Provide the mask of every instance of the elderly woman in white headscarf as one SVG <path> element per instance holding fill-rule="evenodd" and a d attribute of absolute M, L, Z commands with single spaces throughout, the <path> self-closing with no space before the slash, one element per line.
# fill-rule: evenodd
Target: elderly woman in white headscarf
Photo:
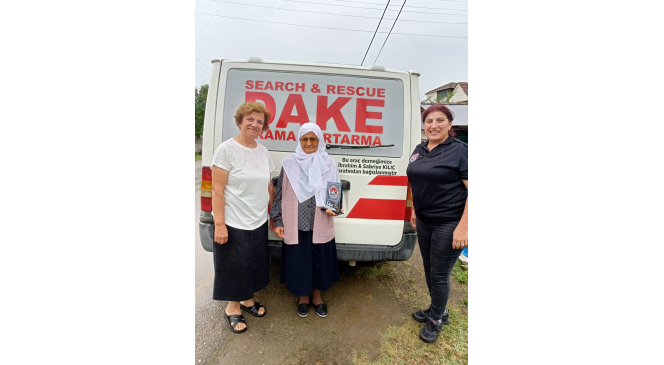
<path fill-rule="evenodd" d="M 275 225 L 274 233 L 285 241 L 282 247 L 281 272 L 281 283 L 286 283 L 288 290 L 300 298 L 296 313 L 305 318 L 309 312 L 310 304 L 314 305 L 316 313 L 321 317 L 326 317 L 328 313 L 321 296 L 322 292 L 326 291 L 339 279 L 333 217 L 337 215 L 330 210 L 323 210 L 326 198 L 327 181 L 340 183 L 340 179 L 336 163 L 326 152 L 322 131 L 316 124 L 307 123 L 301 126 L 298 135 L 299 142 L 295 152 L 282 160 L 282 167 L 275 191 L 275 196 L 270 215 Z"/>

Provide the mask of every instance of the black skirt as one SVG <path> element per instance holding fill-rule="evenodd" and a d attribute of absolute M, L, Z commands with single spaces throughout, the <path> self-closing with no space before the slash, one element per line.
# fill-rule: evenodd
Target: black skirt
<path fill-rule="evenodd" d="M 339 276 L 336 247 L 335 238 L 324 244 L 312 244 L 313 231 L 298 231 L 298 244 L 292 245 L 282 244 L 281 273 L 280 282 L 286 284 L 288 290 L 293 294 L 297 296 L 311 296 L 313 288 L 322 291 L 329 290 L 333 283 L 339 281 Z"/>
<path fill-rule="evenodd" d="M 228 242 L 222 245 L 217 243 L 213 244 L 213 256 L 215 272 L 213 295 L 213 300 L 238 301 L 244 301 L 253 298 L 254 293 L 266 287 L 269 282 L 269 263 L 270 257 L 268 245 L 268 230 L 267 221 L 262 226 L 254 230 L 242 230 L 227 225 L 228 235 Z"/>

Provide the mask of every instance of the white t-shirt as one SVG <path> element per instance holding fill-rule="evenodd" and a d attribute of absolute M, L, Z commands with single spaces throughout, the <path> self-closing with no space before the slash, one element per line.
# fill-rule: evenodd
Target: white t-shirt
<path fill-rule="evenodd" d="M 212 165 L 229 171 L 228 180 L 224 191 L 225 203 L 225 224 L 235 228 L 247 230 L 253 230 L 264 224 L 267 219 L 269 196 L 268 188 L 270 179 L 270 174 L 275 168 L 267 148 L 257 143 L 257 148 L 248 148 L 231 138 L 218 146 L 213 157 Z"/>

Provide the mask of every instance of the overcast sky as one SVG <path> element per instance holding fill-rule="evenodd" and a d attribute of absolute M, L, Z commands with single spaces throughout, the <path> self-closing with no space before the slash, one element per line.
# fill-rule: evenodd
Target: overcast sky
<path fill-rule="evenodd" d="M 245 58 L 256 56 L 268 60 L 300 61 L 360 65 L 385 7 L 386 0 L 218 0 L 195 0 L 196 11 L 195 86 L 209 83 L 210 73 L 210 60 L 220 58 Z M 402 70 L 413 70 L 420 73 L 420 95 L 449 82 L 468 81 L 468 21 L 467 2 L 460 0 L 408 0 L 376 63 L 390 68 Z M 391 0 L 390 4 L 364 62 L 364 66 L 373 65 L 404 0 Z M 286 23 L 321 27 L 363 30 L 363 32 L 277 24 L 273 23 Z M 433 36 L 402 35 L 394 33 L 420 34 Z"/>

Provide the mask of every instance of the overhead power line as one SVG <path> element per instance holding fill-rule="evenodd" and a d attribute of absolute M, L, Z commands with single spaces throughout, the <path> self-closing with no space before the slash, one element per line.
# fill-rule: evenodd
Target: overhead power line
<path fill-rule="evenodd" d="M 215 42 L 210 39 L 202 30 L 195 25 L 195 28 L 209 40 L 211 41 L 214 46 L 218 48 L 222 53 L 226 54 L 227 53 L 217 46 Z"/>
<path fill-rule="evenodd" d="M 216 22 L 213 18 L 208 15 L 208 16 L 212 21 L 215 25 L 220 31 L 228 40 L 238 52 L 243 58 L 244 56 L 237 46 L 233 43 L 231 39 L 225 34 L 221 28 Z M 208 12 L 198 0 L 195 1 L 201 6 L 205 13 L 209 13 Z"/>
<path fill-rule="evenodd" d="M 372 32 L 374 31 L 368 30 L 349 29 L 341 28 L 327 27 L 307 25 L 287 23 L 273 22 L 271 21 L 232 17 L 220 15 L 210 14 L 208 15 L 214 16 L 233 19 L 243 20 L 262 23 L 270 23 L 275 24 L 295 26 L 316 28 L 336 30 L 350 31 L 361 32 Z M 393 34 L 413 36 L 435 37 L 444 38 L 469 38 L 467 37 L 456 36 L 438 35 L 416 34 L 405 33 L 391 33 Z M 386 32 L 377 32 L 380 33 L 388 33 Z"/>
<path fill-rule="evenodd" d="M 390 0 L 388 0 L 387 5 L 386 3 L 385 9 L 380 19 L 370 43 L 366 51 L 361 64 L 362 66 L 370 48 L 377 33 L 381 23 L 386 11 L 387 11 L 387 8 L 389 5 Z"/>
<path fill-rule="evenodd" d="M 208 58 L 204 56 L 197 51 L 195 49 L 195 53 L 196 53 L 204 59 L 206 59 Z"/>
<path fill-rule="evenodd" d="M 207 67 L 208 67 L 210 72 L 212 71 L 212 68 L 206 64 L 205 63 L 205 62 L 200 60 L 199 58 L 195 56 L 195 59 L 200 62 Z"/>
<path fill-rule="evenodd" d="M 222 40 L 218 37 L 216 35 L 214 31 L 203 21 L 202 20 L 202 18 L 196 14 L 196 17 L 201 20 L 201 23 L 203 23 L 211 32 L 224 46 L 229 49 L 231 54 L 235 57 L 237 57 L 237 56 L 233 50 Z"/>
<path fill-rule="evenodd" d="M 381 10 L 377 8 L 360 7 L 347 5 L 339 5 L 320 3 L 312 2 L 308 1 L 290 0 L 280 0 L 283 1 L 300 3 L 313 4 L 336 7 L 349 8 L 365 9 L 374 10 Z M 417 13 L 430 14 L 441 15 L 464 16 L 469 16 L 466 14 L 459 14 L 441 13 L 431 12 L 409 11 L 405 11 L 403 12 Z M 209 0 L 215 2 L 228 2 L 223 0 Z M 234 3 L 241 5 L 246 5 L 248 4 Z M 395 11 L 397 10 L 386 9 L 389 11 Z"/>
<path fill-rule="evenodd" d="M 384 42 L 373 64 L 375 65 L 375 64 L 381 53 L 395 25 L 398 20 L 399 15 L 401 14 L 401 10 L 400 10 L 387 36 L 386 37 Z M 407 0 L 404 0 L 404 1 L 401 8 L 402 10 Z"/>
<path fill-rule="evenodd" d="M 202 75 L 197 71 L 195 71 L 197 75 L 201 76 L 202 77 L 206 80 L 210 80 L 211 79 L 210 75 L 206 76 Z"/>
<path fill-rule="evenodd" d="M 444 8 L 428 7 L 416 6 L 408 5 L 407 8 L 421 8 L 425 9 L 442 10 L 446 10 L 463 11 L 467 12 L 469 10 L 459 9 L 452 9 Z M 335 1 L 364 4 L 369 4 L 374 5 L 381 6 L 384 5 L 380 3 L 366 2 L 350 0 L 332 0 Z M 393 4 L 395 5 L 388 5 L 398 7 L 401 5 L 397 4 Z"/>
<path fill-rule="evenodd" d="M 345 14 L 338 14 L 326 12 L 311 11 L 303 10 L 290 9 L 275 7 L 247 4 L 240 4 L 243 5 L 264 8 L 281 10 L 288 11 L 319 14 L 330 15 L 348 17 L 365 18 L 372 19 L 380 19 L 383 17 L 365 16 Z M 467 24 L 469 23 L 452 22 L 430 21 L 427 20 L 426 23 L 456 24 Z M 422 20 L 414 20 L 400 19 L 401 21 L 416 22 L 422 23 Z M 386 20 L 396 20 L 391 18 L 383 18 Z M 219 2 L 226 2 L 224 1 L 216 1 Z M 207 15 L 210 16 L 210 14 Z"/>
<path fill-rule="evenodd" d="M 207 73 L 211 73 L 211 70 L 207 70 L 202 68 L 200 65 L 196 64 L 195 65 L 197 68 L 198 66 L 200 70 L 201 69 L 203 71 Z"/>

